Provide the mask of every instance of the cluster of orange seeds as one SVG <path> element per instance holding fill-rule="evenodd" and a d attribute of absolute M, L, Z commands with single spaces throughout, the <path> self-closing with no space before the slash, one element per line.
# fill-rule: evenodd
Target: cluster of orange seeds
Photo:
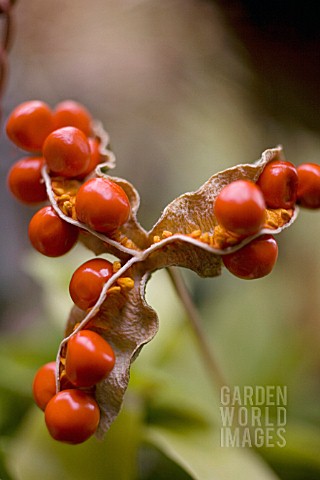
<path fill-rule="evenodd" d="M 256 183 L 248 180 L 236 180 L 223 187 L 214 202 L 213 209 L 215 225 L 211 231 L 203 231 L 200 227 L 193 230 L 189 233 L 175 232 L 165 230 L 160 234 L 153 236 L 153 243 L 158 243 L 162 240 L 177 235 L 182 235 L 196 240 L 212 248 L 221 252 L 224 265 L 235 275 L 241 278 L 248 279 L 259 278 L 270 273 L 277 259 L 278 251 L 276 240 L 270 234 L 287 224 L 293 218 L 298 195 L 298 171 L 291 163 L 283 161 L 271 161 L 263 170 Z M 257 237 L 248 244 L 231 253 L 224 250 L 239 245 L 247 238 L 253 235 Z M 265 231 L 271 231 L 267 236 Z"/>
<path fill-rule="evenodd" d="M 65 216 L 86 224 L 98 232 L 110 234 L 129 219 L 130 203 L 123 189 L 110 180 L 99 178 L 85 179 L 95 168 L 101 160 L 99 149 L 99 141 L 93 134 L 91 114 L 80 104 L 73 101 L 60 102 L 53 111 L 42 101 L 28 101 L 16 107 L 10 115 L 6 126 L 8 138 L 20 148 L 38 156 L 22 158 L 11 168 L 8 177 L 8 185 L 11 192 L 19 201 L 30 205 L 47 202 L 48 198 L 43 173 L 44 167 L 50 179 L 50 188 L 56 205 Z M 59 359 L 59 372 L 56 371 L 56 362 L 50 362 L 39 369 L 35 376 L 33 384 L 33 394 L 35 402 L 45 413 L 45 422 L 52 437 L 57 440 L 74 444 L 83 442 L 96 431 L 100 418 L 100 410 L 95 398 L 95 386 L 109 375 L 113 369 L 116 359 L 112 346 L 89 325 L 78 331 L 77 324 L 64 346 Z M 64 255 L 74 246 L 78 239 L 79 229 L 76 225 L 65 221 L 50 204 L 40 209 L 32 218 L 29 225 L 29 238 L 34 248 L 44 255 L 52 257 Z M 98 301 L 105 284 L 122 267 L 119 261 L 111 262 L 102 258 L 95 258 L 86 262 L 75 271 L 70 282 L 70 295 L 75 304 L 87 314 Z M 134 280 L 128 276 L 118 277 L 106 292 L 106 296 L 131 290 L 134 286 Z"/>
<path fill-rule="evenodd" d="M 190 233 L 184 235 L 202 242 L 215 249 L 224 250 L 225 248 L 237 245 L 243 238 L 243 236 L 227 230 L 223 226 L 219 224 L 214 227 L 213 233 L 209 232 L 203 232 L 200 228 L 194 230 Z M 262 228 L 273 230 L 280 228 L 290 221 L 294 213 L 294 209 L 289 209 L 287 210 L 282 208 L 276 209 L 267 209 L 265 211 L 265 221 Z M 161 235 L 155 235 L 153 238 L 153 243 L 158 243 L 162 240 L 179 234 L 178 232 L 174 233 L 165 229 Z"/>
<path fill-rule="evenodd" d="M 8 138 L 20 148 L 37 155 L 36 157 L 25 157 L 17 162 L 10 170 L 8 177 L 8 186 L 13 195 L 20 201 L 31 205 L 46 202 L 48 198 L 43 176 L 44 167 L 50 177 L 54 196 L 58 206 L 63 214 L 86 225 L 96 231 L 108 235 L 113 235 L 129 218 L 131 211 L 130 203 L 124 190 L 114 182 L 106 178 L 88 178 L 102 160 L 100 153 L 100 142 L 93 132 L 93 121 L 91 115 L 84 106 L 69 99 L 57 105 L 53 111 L 44 102 L 38 101 L 25 102 L 14 109 L 7 121 L 6 127 Z M 78 237 L 78 230 L 74 225 L 66 224 L 51 205 L 42 208 L 36 213 L 29 225 L 29 236 L 32 246 L 42 254 L 53 257 L 65 254 L 75 245 Z M 50 235 L 46 234 L 50 228 Z"/>
<path fill-rule="evenodd" d="M 64 215 L 68 216 L 74 220 L 77 220 L 75 209 L 75 197 L 78 190 L 81 184 L 78 180 L 72 179 L 65 179 L 60 177 L 52 178 L 51 185 L 53 194 L 58 206 Z"/>
<path fill-rule="evenodd" d="M 32 101 L 20 105 L 11 114 L 7 123 L 7 135 L 18 147 L 38 156 L 23 158 L 14 165 L 8 174 L 8 185 L 14 196 L 23 203 L 34 204 L 48 201 L 47 192 L 52 203 L 36 212 L 29 225 L 29 237 L 34 248 L 43 254 L 52 257 L 64 255 L 76 244 L 80 231 L 86 231 L 87 236 L 92 233 L 106 244 L 112 240 L 129 249 L 139 248 L 131 241 L 127 222 L 131 221 L 130 228 L 138 227 L 129 198 L 123 188 L 109 177 L 91 175 L 101 160 L 98 138 L 94 136 L 91 116 L 83 106 L 73 101 L 60 102 L 53 112 L 44 102 Z M 131 299 L 129 293 L 135 286 L 132 269 L 126 264 L 125 274 L 120 276 L 121 261 L 112 262 L 96 257 L 79 266 L 73 274 L 69 284 L 69 293 L 74 303 L 77 319 L 70 318 L 65 338 L 61 345 L 57 362 L 51 362 L 41 367 L 34 378 L 33 391 L 35 402 L 45 413 L 45 421 L 51 436 L 56 440 L 74 444 L 83 442 L 95 433 L 100 421 L 100 409 L 95 396 L 96 386 L 105 379 L 118 381 L 118 377 L 112 373 L 117 361 L 121 362 L 123 358 L 116 358 L 115 352 L 118 339 L 110 334 L 114 324 L 105 320 L 113 307 L 118 308 Z M 320 166 L 313 164 L 304 164 L 297 168 L 289 162 L 274 160 L 266 164 L 256 182 L 244 179 L 234 181 L 223 187 L 212 203 L 212 231 L 204 231 L 194 223 L 194 228 L 181 233 L 164 229 L 150 239 L 155 244 L 178 235 L 191 238 L 217 250 L 222 262 L 231 273 L 243 279 L 257 279 L 270 273 L 277 259 L 278 247 L 275 239 L 271 234 L 285 225 L 293 218 L 296 204 L 312 209 L 320 207 Z M 148 236 L 144 231 L 145 248 L 149 247 Z M 50 190 L 46 188 L 47 179 L 50 183 Z"/>
<path fill-rule="evenodd" d="M 63 214 L 72 219 L 78 221 L 79 219 L 77 215 L 76 208 L 76 197 L 80 187 L 81 187 L 81 182 L 75 179 L 68 179 L 60 177 L 53 177 L 51 181 L 51 186 L 55 201 L 57 205 Z M 114 230 L 109 232 L 108 231 L 108 236 L 116 239 L 118 243 L 129 249 L 136 250 L 137 248 L 134 242 L 125 235 L 118 230 Z"/>
<path fill-rule="evenodd" d="M 69 333 L 69 340 L 62 346 L 59 357 L 58 378 L 56 370 L 56 362 L 50 362 L 39 369 L 34 377 L 33 388 L 33 396 L 36 403 L 44 412 L 46 425 L 52 437 L 59 441 L 74 444 L 81 443 L 89 438 L 97 429 L 100 417 L 100 410 L 95 398 L 95 391 L 96 385 L 107 377 L 112 371 L 116 361 L 116 357 L 112 347 L 94 328 L 99 328 L 99 309 L 93 318 L 94 322 L 86 324 L 84 328 L 79 330 L 80 323 L 75 323 Z M 94 258 L 81 265 L 74 273 L 71 279 L 69 287 L 71 297 L 78 308 L 89 312 L 96 304 L 107 281 L 121 269 L 121 263 L 117 261 L 111 262 L 101 258 Z M 120 276 L 106 292 L 106 297 L 116 294 L 125 293 L 134 288 L 134 279 L 128 276 Z"/>

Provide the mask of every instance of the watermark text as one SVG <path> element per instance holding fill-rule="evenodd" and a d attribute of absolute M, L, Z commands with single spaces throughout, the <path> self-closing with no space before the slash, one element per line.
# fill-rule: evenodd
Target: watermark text
<path fill-rule="evenodd" d="M 258 448 L 265 447 L 271 448 L 277 446 L 283 448 L 286 444 L 285 434 L 286 430 L 287 414 L 286 410 L 288 399 L 287 386 L 261 386 L 257 385 L 253 386 L 235 386 L 234 387 L 224 386 L 221 388 L 220 403 L 221 426 L 220 435 L 220 443 L 222 447 L 254 447 Z"/>

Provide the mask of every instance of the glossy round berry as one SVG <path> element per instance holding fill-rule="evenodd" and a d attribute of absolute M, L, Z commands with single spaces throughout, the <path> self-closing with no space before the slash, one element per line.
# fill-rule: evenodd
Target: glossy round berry
<path fill-rule="evenodd" d="M 95 258 L 86 262 L 79 267 L 77 269 L 72 276 L 69 286 L 70 295 L 74 303 L 81 309 L 86 310 L 94 305 L 98 299 L 105 283 L 113 274 L 113 264 L 107 260 L 99 258 Z"/>
<path fill-rule="evenodd" d="M 36 373 L 33 381 L 32 390 L 34 400 L 37 405 L 40 409 L 44 410 L 47 404 L 56 393 L 56 377 L 55 373 L 56 369 L 56 362 L 49 362 L 41 367 Z"/>
<path fill-rule="evenodd" d="M 65 254 L 74 246 L 78 238 L 78 228 L 66 222 L 60 218 L 51 206 L 46 206 L 39 210 L 32 218 L 29 224 L 28 234 L 31 243 L 35 249 L 44 255 L 51 257 L 57 257 Z"/>
<path fill-rule="evenodd" d="M 229 184 L 223 188 L 216 199 L 214 207 L 214 212 L 219 224 L 223 226 L 226 230 L 242 235 L 248 236 L 256 233 L 260 230 L 264 223 L 265 217 L 265 202 L 260 188 L 253 182 L 246 180 L 238 180 Z"/>
<path fill-rule="evenodd" d="M 96 167 L 100 162 L 101 159 L 99 147 L 100 145 L 99 141 L 95 138 L 89 136 L 88 140 L 90 148 L 90 162 L 87 168 L 81 175 L 77 175 L 77 179 L 81 180 L 91 173 Z"/>
<path fill-rule="evenodd" d="M 100 418 L 100 412 L 98 404 L 93 397 L 83 391 L 76 389 L 68 389 L 58 392 L 49 402 L 45 410 L 45 422 L 51 436 L 58 441 L 71 444 L 78 444 L 85 441 L 94 434 L 98 426 Z"/>
<path fill-rule="evenodd" d="M 27 204 L 34 204 L 42 202 L 47 199 L 46 187 L 41 174 L 41 170 L 44 164 L 44 159 L 41 157 L 25 157 L 16 162 L 11 168 L 8 174 L 7 180 L 8 188 L 18 201 Z"/>
<path fill-rule="evenodd" d="M 91 160 L 91 155 L 90 146 L 86 136 L 82 131 L 74 127 L 63 127 L 52 132 L 46 139 L 43 146 L 43 155 L 52 174 L 69 178 L 80 175 L 87 170 Z"/>
<path fill-rule="evenodd" d="M 121 187 L 109 179 L 103 178 L 92 178 L 84 183 L 78 190 L 75 201 L 75 209 L 78 220 L 86 224 L 93 229 L 99 232 L 106 233 L 111 233 L 122 225 L 128 220 L 130 213 L 130 204 L 127 195 Z"/>
<path fill-rule="evenodd" d="M 268 275 L 272 270 L 276 262 L 278 254 L 278 246 L 273 236 L 269 235 L 262 235 L 240 249 L 232 253 L 224 255 L 222 257 L 223 262 L 226 267 L 231 273 L 240 278 L 249 280 L 252 279 L 257 279 Z"/>
<path fill-rule="evenodd" d="M 320 165 L 312 163 L 301 164 L 301 165 L 297 167 L 298 177 L 298 184 L 297 203 L 306 208 L 313 209 L 320 208 Z"/>
<path fill-rule="evenodd" d="M 93 331 L 87 330 L 81 330 L 68 341 L 66 359 L 66 374 L 69 380 L 77 387 L 90 387 L 101 381 L 110 373 L 114 366 L 115 362 L 115 358 L 112 346 L 99 335 Z"/>
<path fill-rule="evenodd" d="M 21 148 L 31 152 L 40 152 L 46 137 L 53 131 L 53 118 L 51 110 L 46 103 L 39 101 L 28 101 L 21 104 L 14 109 L 8 119 L 6 126 L 7 134 L 11 141 Z"/>
<path fill-rule="evenodd" d="M 266 165 L 256 184 L 261 188 L 267 207 L 275 209 L 277 208 L 290 209 L 294 207 L 296 201 L 298 184 L 298 176 L 296 168 L 292 163 L 284 161 L 272 161 Z"/>
<path fill-rule="evenodd" d="M 57 104 L 54 110 L 54 123 L 55 129 L 64 127 L 71 126 L 75 127 L 81 130 L 85 135 L 90 136 L 91 132 L 92 119 L 91 115 L 87 109 L 81 104 L 75 101 L 71 100 L 66 100 Z"/>

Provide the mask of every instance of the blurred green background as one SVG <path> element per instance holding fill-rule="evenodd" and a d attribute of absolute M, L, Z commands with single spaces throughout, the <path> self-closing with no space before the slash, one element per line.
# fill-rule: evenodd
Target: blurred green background
<path fill-rule="evenodd" d="M 296 223 L 280 235 L 278 263 L 270 276 L 253 282 L 240 281 L 225 271 L 221 277 L 203 280 L 188 272 L 182 272 L 203 318 L 203 327 L 226 378 L 233 385 L 288 385 L 288 413 L 285 448 L 220 448 L 219 434 L 221 425 L 219 391 L 211 385 L 183 310 L 164 271 L 155 274 L 147 287 L 147 300 L 159 313 L 160 331 L 135 362 L 124 408 L 103 443 L 93 439 L 77 448 L 58 444 L 47 435 L 42 413 L 34 407 L 31 397 L 32 378 L 39 365 L 54 358 L 71 304 L 67 286 L 74 268 L 92 255 L 79 246 L 61 259 L 42 258 L 30 249 L 26 228 L 34 210 L 17 203 L 6 190 L 6 176 L 11 164 L 23 154 L 1 134 L 1 246 L 0 293 L 1 330 L 0 419 L 0 480 L 56 479 L 139 480 L 186 479 L 213 480 L 250 479 L 315 480 L 320 478 L 320 364 L 319 343 L 320 213 L 301 211 Z M 10 71 L 3 103 L 4 119 L 17 104 L 28 99 L 41 99 L 53 106 L 68 97 L 82 102 L 108 129 L 118 162 L 115 174 L 131 181 L 141 193 L 140 222 L 150 229 L 167 203 L 185 191 L 197 189 L 211 174 L 233 165 L 257 160 L 264 149 L 282 144 L 288 160 L 294 163 L 319 162 L 319 35 L 314 12 L 301 2 L 228 1 L 172 0 L 102 0 L 67 2 L 60 0 L 29 0 L 16 3 L 14 40 L 10 54 Z"/>

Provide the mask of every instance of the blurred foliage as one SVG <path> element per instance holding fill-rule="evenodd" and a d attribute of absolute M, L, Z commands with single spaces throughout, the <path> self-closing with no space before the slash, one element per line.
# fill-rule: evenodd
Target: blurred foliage
<path fill-rule="evenodd" d="M 17 204 L 8 194 L 4 183 L 9 166 L 22 154 L 3 138 L 1 143 L 0 182 L 1 259 L 0 288 L 1 337 L 0 342 L 0 480 L 54 479 L 79 480 L 83 478 L 131 480 L 244 479 L 314 480 L 320 478 L 319 352 L 320 256 L 317 239 L 320 235 L 319 213 L 302 211 L 295 225 L 280 235 L 278 264 L 269 278 L 247 283 L 224 272 L 220 278 L 203 280 L 188 272 L 183 273 L 203 318 L 203 325 L 226 378 L 234 385 L 288 385 L 289 397 L 286 448 L 224 449 L 219 446 L 220 413 L 219 392 L 211 385 L 179 301 L 175 298 L 165 272 L 155 274 L 148 285 L 147 298 L 160 316 L 160 330 L 155 339 L 143 349 L 134 365 L 123 411 L 102 443 L 94 439 L 77 447 L 58 444 L 48 436 L 41 413 L 31 400 L 32 377 L 39 366 L 55 357 L 71 303 L 67 285 L 74 270 L 89 254 L 79 247 L 62 259 L 43 258 L 28 251 L 27 224 L 34 210 Z M 285 17 L 259 15 L 259 24 L 252 25 L 258 8 L 268 8 L 260 2 L 180 0 L 106 0 L 67 2 L 60 0 L 30 0 L 16 5 L 16 36 L 10 55 L 10 75 L 3 107 L 5 117 L 18 102 L 37 97 L 53 105 L 69 96 L 84 103 L 109 131 L 118 162 L 116 174 L 127 178 L 138 188 L 142 201 L 139 219 L 146 229 L 154 223 L 167 203 L 182 192 L 195 189 L 214 173 L 237 163 L 254 161 L 264 149 L 282 143 L 289 161 L 298 164 L 307 161 L 320 163 L 319 115 L 314 94 L 317 83 L 313 58 L 317 59 L 316 37 L 303 42 L 303 16 L 298 15 L 300 30 L 285 28 Z M 288 40 L 282 49 L 276 34 L 281 31 Z M 293 8 L 299 8 L 300 2 L 291 3 Z"/>

